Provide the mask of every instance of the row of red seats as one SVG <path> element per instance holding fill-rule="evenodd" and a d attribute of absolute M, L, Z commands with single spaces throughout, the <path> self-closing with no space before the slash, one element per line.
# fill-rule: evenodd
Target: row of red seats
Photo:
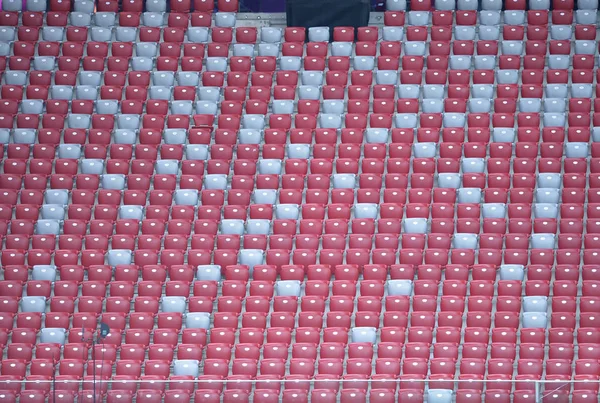
<path fill-rule="evenodd" d="M 144 8 L 145 1 L 128 0 L 121 2 L 114 0 L 104 0 L 97 2 L 97 9 L 101 12 L 117 12 L 121 7 L 123 11 L 130 12 L 141 12 Z M 195 11 L 213 12 L 215 6 L 214 1 L 204 0 L 176 0 L 169 1 L 170 9 L 176 12 L 189 12 L 193 4 Z M 52 0 L 48 2 L 48 11 L 60 11 L 67 12 L 73 9 L 75 1 L 71 0 Z M 217 4 L 217 10 L 227 12 L 237 12 L 239 7 L 238 0 L 219 0 Z"/>

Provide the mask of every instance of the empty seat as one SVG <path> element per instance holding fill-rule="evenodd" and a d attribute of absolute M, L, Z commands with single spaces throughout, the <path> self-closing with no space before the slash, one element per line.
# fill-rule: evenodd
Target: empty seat
<path fill-rule="evenodd" d="M 548 306 L 548 297 L 542 296 L 524 296 L 523 299 L 523 311 L 525 312 L 546 313 Z"/>
<path fill-rule="evenodd" d="M 515 280 L 522 281 L 524 277 L 525 268 L 521 265 L 501 265 L 499 271 L 501 281 L 502 280 Z"/>
<path fill-rule="evenodd" d="M 427 392 L 427 402 L 434 403 L 451 403 L 453 400 L 453 391 L 446 389 L 429 389 Z M 484 0 L 484 3 L 492 1 L 490 0 Z"/>
<path fill-rule="evenodd" d="M 185 327 L 187 328 L 196 329 L 200 328 L 201 329 L 210 329 L 211 318 L 209 313 L 205 312 L 190 312 L 186 314 L 185 321 Z"/>
<path fill-rule="evenodd" d="M 411 280 L 388 280 L 386 283 L 386 287 L 387 295 L 392 296 L 408 296 L 412 295 L 412 289 L 413 285 Z"/>
<path fill-rule="evenodd" d="M 42 219 L 59 220 L 64 220 L 65 216 L 65 209 L 63 205 L 51 204 L 43 204 L 40 209 L 40 214 Z"/>
<path fill-rule="evenodd" d="M 547 318 L 547 314 L 544 312 L 524 312 L 521 320 L 523 328 L 539 328 L 546 329 L 548 324 Z"/>
<path fill-rule="evenodd" d="M 56 270 L 57 272 L 56 266 L 52 265 L 34 265 L 32 269 L 32 280 L 39 281 L 50 281 L 52 282 L 56 280 Z"/>
<path fill-rule="evenodd" d="M 370 343 L 375 344 L 377 341 L 377 332 L 376 328 L 372 327 L 355 327 L 350 330 L 351 338 L 352 343 Z"/>
<path fill-rule="evenodd" d="M 40 343 L 49 343 L 61 345 L 64 345 L 66 340 L 66 330 L 63 328 L 53 328 L 47 327 L 40 330 Z"/>
<path fill-rule="evenodd" d="M 457 192 L 457 199 L 458 203 L 481 203 L 482 192 L 480 188 L 459 188 Z"/>
<path fill-rule="evenodd" d="M 21 312 L 35 312 L 44 313 L 46 309 L 46 301 L 45 297 L 37 296 L 25 296 L 21 298 L 20 304 Z"/>
<path fill-rule="evenodd" d="M 310 42 L 329 42 L 330 36 L 329 27 L 321 26 L 323 27 L 310 27 L 308 30 L 308 38 Z"/>
<path fill-rule="evenodd" d="M 483 218 L 504 218 L 506 215 L 506 204 L 502 203 L 483 203 L 482 206 L 482 212 Z"/>
<path fill-rule="evenodd" d="M 199 374 L 199 360 L 173 360 L 173 374 L 176 376 L 189 376 L 197 378 Z"/>
<path fill-rule="evenodd" d="M 126 249 L 112 249 L 107 252 L 107 261 L 109 265 L 114 267 L 118 265 L 128 265 L 132 263 L 133 259 L 133 251 Z"/>
<path fill-rule="evenodd" d="M 200 265 L 197 269 L 196 279 L 199 280 L 217 281 L 218 283 L 221 279 L 221 266 L 217 265 Z"/>
<path fill-rule="evenodd" d="M 39 219 L 36 224 L 35 228 L 36 234 L 41 235 L 57 235 L 60 233 L 61 225 L 59 220 L 49 219 Z"/>
<path fill-rule="evenodd" d="M 535 203 L 533 206 L 533 210 L 535 218 L 558 218 L 559 208 L 557 204 L 549 203 Z"/>
<path fill-rule="evenodd" d="M 275 289 L 278 296 L 286 296 L 299 297 L 301 290 L 301 285 L 300 281 L 296 280 L 280 280 L 275 283 Z"/>
<path fill-rule="evenodd" d="M 452 242 L 453 248 L 468 249 L 476 249 L 478 242 L 478 234 L 462 233 L 455 233 Z"/>
<path fill-rule="evenodd" d="M 167 312 L 184 313 L 186 309 L 186 298 L 177 296 L 171 297 L 167 297 L 163 296 L 161 300 L 161 312 Z"/>

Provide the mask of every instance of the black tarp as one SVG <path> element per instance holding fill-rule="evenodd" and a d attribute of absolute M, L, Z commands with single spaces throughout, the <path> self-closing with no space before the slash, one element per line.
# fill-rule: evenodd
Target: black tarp
<path fill-rule="evenodd" d="M 286 8 L 287 26 L 302 27 L 307 28 L 321 26 L 328 26 L 332 35 L 334 27 L 345 26 L 359 27 L 368 25 L 371 4 L 370 0 L 286 0 Z"/>

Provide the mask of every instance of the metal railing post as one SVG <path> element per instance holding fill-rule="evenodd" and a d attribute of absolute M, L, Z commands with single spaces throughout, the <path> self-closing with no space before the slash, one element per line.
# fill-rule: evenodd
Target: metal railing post
<path fill-rule="evenodd" d="M 535 401 L 536 403 L 540 403 L 542 402 L 541 395 L 541 383 L 544 381 L 540 380 L 535 380 Z"/>

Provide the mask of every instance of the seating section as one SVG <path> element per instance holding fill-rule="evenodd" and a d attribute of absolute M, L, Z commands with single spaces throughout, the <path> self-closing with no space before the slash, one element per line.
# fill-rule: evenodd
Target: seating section
<path fill-rule="evenodd" d="M 0 142 L 2 161 L 0 176 L 0 352 L 0 395 L 2 402 L 96 402 L 292 402 L 518 402 L 598 402 L 600 369 L 600 116 L 596 0 L 516 0 L 503 3 L 498 0 L 413 0 L 407 12 L 405 0 L 388 0 L 383 26 L 287 28 L 245 26 L 235 0 L 199 1 L 165 0 L 132 1 L 72 1 L 4 0 L 0 20 Z M 111 328 L 106 338 L 97 338 L 100 322 Z"/>

